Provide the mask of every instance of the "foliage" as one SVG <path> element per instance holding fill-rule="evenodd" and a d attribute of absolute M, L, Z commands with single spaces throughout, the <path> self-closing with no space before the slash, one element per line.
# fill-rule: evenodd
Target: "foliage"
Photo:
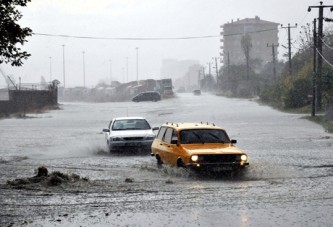
<path fill-rule="evenodd" d="M 261 101 L 272 105 L 276 107 L 281 107 L 281 98 L 283 95 L 284 88 L 282 83 L 277 83 L 273 85 L 269 85 L 265 87 L 264 87 L 259 96 Z"/>
<path fill-rule="evenodd" d="M 32 0 L 2 0 L 0 3 L 0 60 L 0 64 L 4 62 L 9 63 L 14 66 L 20 66 L 23 64 L 22 59 L 27 59 L 30 55 L 30 54 L 22 50 L 17 44 L 23 45 L 26 41 L 27 43 L 26 37 L 31 36 L 32 32 L 31 28 L 23 28 L 16 22 L 22 18 L 21 14 L 15 7 L 19 6 L 23 7 Z"/>
<path fill-rule="evenodd" d="M 312 79 L 313 75 L 313 42 L 311 37 L 312 33 L 311 26 L 308 24 L 307 26 L 303 26 L 303 31 L 301 31 L 300 48 L 295 54 L 292 59 L 293 73 L 289 76 L 288 69 L 288 64 L 285 65 L 279 80 L 263 89 L 260 94 L 261 100 L 266 103 L 273 104 L 276 106 L 288 108 L 300 108 L 310 104 L 309 96 L 312 95 L 312 91 L 313 83 Z M 324 61 L 322 72 L 322 89 L 324 100 L 323 104 L 327 105 L 333 102 L 333 67 Z M 325 44 L 323 47 L 323 54 L 328 62 L 333 62 L 332 50 L 328 47 L 333 46 L 333 34 L 332 29 L 325 32 L 324 39 Z"/>
<path fill-rule="evenodd" d="M 298 108 L 303 107 L 309 104 L 308 95 L 311 94 L 311 86 L 312 88 L 311 82 L 310 82 L 306 79 L 299 79 L 295 80 L 292 87 L 288 90 L 286 95 L 284 99 L 284 103 L 286 108 Z"/>
<path fill-rule="evenodd" d="M 324 117 L 326 116 L 313 116 L 315 117 L 309 116 L 307 116 L 305 117 L 304 118 L 317 123 L 323 126 L 327 132 L 332 133 L 333 133 L 333 121 L 326 120 L 328 119 Z"/>

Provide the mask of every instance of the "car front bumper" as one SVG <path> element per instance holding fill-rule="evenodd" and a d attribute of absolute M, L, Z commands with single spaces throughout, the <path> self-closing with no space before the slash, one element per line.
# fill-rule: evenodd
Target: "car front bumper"
<path fill-rule="evenodd" d="M 242 163 L 237 162 L 237 163 L 197 163 L 191 163 L 186 165 L 186 167 L 187 167 L 194 170 L 201 170 L 214 171 L 218 172 L 219 171 L 230 171 L 242 169 L 249 165 L 249 163 L 248 162 Z"/>
<path fill-rule="evenodd" d="M 113 141 L 108 143 L 108 145 L 110 150 L 115 150 L 119 149 L 124 150 L 129 149 L 127 150 L 144 149 L 150 149 L 151 146 L 153 141 L 151 140 L 141 140 L 139 141 Z"/>

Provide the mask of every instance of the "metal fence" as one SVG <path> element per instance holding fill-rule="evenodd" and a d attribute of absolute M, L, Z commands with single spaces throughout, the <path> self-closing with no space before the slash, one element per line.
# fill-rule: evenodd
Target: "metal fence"
<path fill-rule="evenodd" d="M 12 85 L 8 86 L 8 90 L 51 90 L 52 88 L 52 83 L 50 82 L 46 82 L 44 83 L 21 83 L 14 85 L 16 86 Z"/>

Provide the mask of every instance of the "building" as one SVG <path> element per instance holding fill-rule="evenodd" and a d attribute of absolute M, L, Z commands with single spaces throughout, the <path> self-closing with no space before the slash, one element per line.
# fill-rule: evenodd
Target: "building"
<path fill-rule="evenodd" d="M 272 44 L 277 45 L 279 44 L 278 35 L 278 28 L 279 24 L 277 23 L 262 20 L 257 16 L 254 18 L 247 18 L 240 20 L 232 21 L 221 26 L 222 31 L 221 32 L 222 39 L 221 40 L 221 52 L 220 54 L 223 58 L 224 65 L 240 65 L 246 63 L 245 55 L 242 47 L 241 40 L 245 35 L 249 35 L 251 42 L 252 46 L 250 49 L 250 59 L 254 60 L 262 66 L 267 63 L 272 61 L 272 47 L 269 47 L 266 45 L 272 46 Z M 275 48 L 275 58 L 279 54 Z"/>
<path fill-rule="evenodd" d="M 177 89 L 175 90 L 181 89 L 179 88 L 185 89 L 188 91 L 193 91 L 191 90 L 196 89 L 200 86 L 199 83 L 200 78 L 199 77 L 199 73 L 202 69 L 202 67 L 197 60 L 186 60 L 168 59 L 164 59 L 162 62 L 161 73 L 161 78 L 163 79 L 168 78 L 172 79 L 174 87 Z"/>
<path fill-rule="evenodd" d="M 161 72 L 161 79 L 167 78 L 171 78 L 174 82 L 177 79 L 184 77 L 184 76 L 188 71 L 190 67 L 194 65 L 199 64 L 199 61 L 195 60 L 187 60 L 167 59 L 163 59 L 162 63 Z"/>

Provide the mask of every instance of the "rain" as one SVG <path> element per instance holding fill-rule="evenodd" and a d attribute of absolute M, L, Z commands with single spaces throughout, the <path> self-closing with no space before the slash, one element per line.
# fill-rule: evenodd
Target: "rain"
<path fill-rule="evenodd" d="M 66 5 L 64 1 L 46 3 L 36 0 L 19 9 L 22 13 L 21 26 L 31 27 L 34 33 L 22 47 L 32 54 L 19 68 L 4 62 L 0 64 L 0 226 L 330 226 L 333 220 L 333 180 L 332 89 L 332 58 L 330 54 L 333 38 L 330 22 L 326 20 L 322 50 L 323 66 L 321 70 L 322 90 L 312 86 L 313 80 L 312 64 L 313 42 L 305 34 L 311 34 L 313 27 L 307 24 L 318 15 L 318 9 L 308 7 L 322 4 L 315 1 L 301 4 L 303 8 L 292 5 L 293 16 L 282 18 L 286 13 L 279 9 L 260 11 L 256 9 L 250 14 L 244 10 L 246 1 L 237 2 L 235 7 L 213 0 L 228 16 L 211 17 L 220 20 L 212 25 L 197 20 L 197 29 L 186 23 L 203 9 L 200 19 L 207 16 L 216 5 L 202 1 L 179 1 L 178 5 L 164 1 L 102 1 L 98 4 L 87 1 L 77 8 L 77 1 L 72 0 Z M 115 117 L 144 117 L 153 129 L 167 123 L 200 123 L 219 126 L 226 130 L 231 140 L 237 140 L 236 146 L 248 155 L 249 164 L 240 175 L 232 172 L 204 173 L 165 164 L 161 167 L 149 151 L 141 152 L 123 150 L 110 153 L 106 140 L 106 130 Z M 246 35 L 228 33 L 227 26 L 252 23 L 269 23 L 273 28 L 257 31 L 247 24 Z M 288 53 L 286 32 L 284 26 L 291 26 L 294 42 L 292 68 L 289 68 Z M 121 18 L 124 22 L 109 21 L 110 28 L 119 31 L 117 35 L 98 30 L 103 27 L 98 20 Z M 172 20 L 168 16 L 164 29 L 156 27 L 156 33 L 150 33 L 152 28 L 163 21 L 159 15 L 167 16 L 169 12 L 185 13 Z M 258 51 L 256 39 L 270 30 L 275 37 L 263 44 L 263 51 Z M 140 93 L 154 93 L 148 100 L 131 100 Z M 233 40 L 239 46 L 239 53 L 225 51 Z M 331 7 L 324 8 L 325 18 L 332 18 Z M 256 0 L 255 4 L 263 4 L 268 7 L 274 7 L 273 3 Z M 46 20 L 46 15 L 67 17 Z M 290 23 L 285 19 L 298 21 L 297 27 Z M 131 21 L 130 13 L 141 19 Z M 87 24 L 77 23 L 81 19 Z M 221 24 L 225 28 L 221 34 Z M 322 101 L 318 96 L 322 91 Z M 146 27 L 141 24 L 148 21 Z M 182 31 L 188 25 L 187 32 Z"/>

